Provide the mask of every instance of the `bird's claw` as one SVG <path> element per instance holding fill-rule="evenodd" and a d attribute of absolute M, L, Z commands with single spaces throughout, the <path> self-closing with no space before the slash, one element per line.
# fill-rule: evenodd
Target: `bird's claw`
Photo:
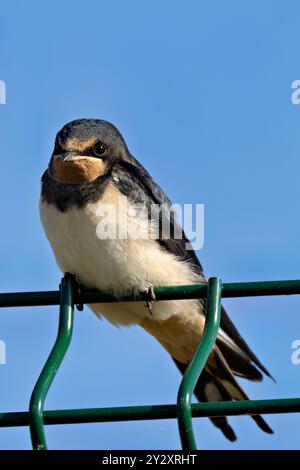
<path fill-rule="evenodd" d="M 150 286 L 144 293 L 143 291 L 143 295 L 146 301 L 146 306 L 151 316 L 153 316 L 152 307 L 156 299 L 154 288 L 154 286 Z"/>

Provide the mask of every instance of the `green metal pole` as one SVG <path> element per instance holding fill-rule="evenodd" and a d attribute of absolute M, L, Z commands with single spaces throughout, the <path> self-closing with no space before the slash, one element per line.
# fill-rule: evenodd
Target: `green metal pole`
<path fill-rule="evenodd" d="M 178 415 L 176 404 L 165 404 L 163 405 L 147 405 L 115 407 L 50 410 L 44 410 L 44 425 L 51 425 L 74 424 L 87 423 L 98 423 L 149 420 L 177 419 Z M 300 398 L 281 398 L 279 399 L 253 400 L 248 400 L 225 402 L 215 402 L 195 403 L 191 404 L 192 414 L 193 418 L 198 418 L 214 416 L 229 416 L 263 414 L 300 413 Z M 27 426 L 29 423 L 29 412 L 2 412 L 0 415 L 0 428 Z"/>
<path fill-rule="evenodd" d="M 197 450 L 195 438 L 193 430 L 192 419 L 191 399 L 196 385 L 200 375 L 204 367 L 215 342 L 219 329 L 221 313 L 221 301 L 222 283 L 219 278 L 213 277 L 208 280 L 208 290 L 206 314 L 206 318 L 204 330 L 202 338 L 195 355 L 186 370 L 179 388 L 177 400 L 178 418 L 178 423 L 181 442 L 183 450 Z"/>
<path fill-rule="evenodd" d="M 74 306 L 73 297 L 73 279 L 69 276 L 62 279 L 60 287 L 60 311 L 58 332 L 56 340 L 52 350 L 47 360 L 37 381 L 31 396 L 29 408 L 29 422 L 32 445 L 34 450 L 46 450 L 47 446 L 44 429 L 44 405 L 46 397 L 53 380 L 69 346 L 71 340 L 73 327 Z"/>
<path fill-rule="evenodd" d="M 300 280 L 281 280 L 277 281 L 261 281 L 257 282 L 225 283 L 222 284 L 222 298 L 229 297 L 268 296 L 279 295 L 295 295 L 300 294 Z M 60 301 L 60 294 L 58 290 L 57 291 L 23 292 L 0 293 L 0 308 L 33 306 L 54 305 L 59 305 Z M 158 286 L 154 288 L 155 298 L 160 301 L 172 300 L 207 298 L 207 283 L 204 282 L 200 284 L 176 286 Z M 103 292 L 93 289 L 81 289 L 80 293 L 75 291 L 74 304 L 81 304 L 104 303 L 121 302 L 144 301 L 146 296 L 134 292 L 117 297 L 107 292 Z"/>

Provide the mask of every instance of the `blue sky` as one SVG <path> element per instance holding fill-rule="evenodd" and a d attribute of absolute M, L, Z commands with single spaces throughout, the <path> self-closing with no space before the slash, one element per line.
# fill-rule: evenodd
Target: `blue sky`
<path fill-rule="evenodd" d="M 0 9 L 0 77 L 7 85 L 7 103 L 0 106 L 1 186 L 0 277 L 1 291 L 56 289 L 61 276 L 41 227 L 38 211 L 40 177 L 48 162 L 56 132 L 68 121 L 83 117 L 103 118 L 113 122 L 122 132 L 132 153 L 140 160 L 176 203 L 205 203 L 205 244 L 198 254 L 207 275 L 218 275 L 225 281 L 298 279 L 300 260 L 299 241 L 300 107 L 291 103 L 291 83 L 300 77 L 300 64 L 298 56 L 300 4 L 296 0 L 208 1 L 133 1 L 53 0 L 48 2 L 4 0 Z M 72 345 L 47 398 L 46 409 L 168 403 L 174 403 L 180 378 L 171 360 L 155 340 L 138 328 L 119 329 L 99 320 L 86 308 L 83 313 L 77 312 Z M 300 338 L 299 297 L 263 298 L 226 299 L 225 304 L 240 331 L 277 380 L 277 385 L 266 379 L 262 384 L 242 383 L 252 398 L 298 397 L 300 367 L 291 364 L 291 342 Z M 1 411 L 27 410 L 31 391 L 55 338 L 58 316 L 56 307 L 0 310 L 0 337 L 7 345 L 7 365 L 0 365 L 1 393 Z M 94 449 L 167 449 L 180 447 L 176 421 L 147 422 L 60 426 L 46 428 L 49 448 Z M 276 433 L 272 436 L 264 435 L 248 417 L 230 418 L 239 440 L 232 445 L 206 420 L 193 420 L 200 449 L 278 449 L 299 448 L 299 415 L 275 415 L 266 417 Z M 30 449 L 28 428 L 0 429 L 0 449 Z"/>

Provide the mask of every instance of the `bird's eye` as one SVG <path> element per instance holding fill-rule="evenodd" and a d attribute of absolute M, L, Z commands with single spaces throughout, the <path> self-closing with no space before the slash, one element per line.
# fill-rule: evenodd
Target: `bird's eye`
<path fill-rule="evenodd" d="M 94 146 L 93 151 L 96 156 L 101 156 L 106 153 L 107 149 L 107 146 L 101 142 L 99 142 Z"/>

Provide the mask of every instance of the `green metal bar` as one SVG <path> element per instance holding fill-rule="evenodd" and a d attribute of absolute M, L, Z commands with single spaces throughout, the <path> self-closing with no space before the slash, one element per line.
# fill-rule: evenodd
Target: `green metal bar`
<path fill-rule="evenodd" d="M 60 294 L 59 290 L 55 291 L 50 291 L 30 292 L 0 293 L 0 307 L 17 307 L 38 306 L 55 305 L 59 305 L 60 301 Z"/>
<path fill-rule="evenodd" d="M 224 283 L 222 289 L 222 297 L 238 297 L 261 296 L 286 295 L 291 295 L 300 294 L 300 280 L 285 280 L 283 281 L 266 281 L 252 282 L 230 283 Z"/>
<path fill-rule="evenodd" d="M 282 280 L 280 281 L 266 281 L 254 282 L 232 283 L 224 283 L 222 286 L 222 297 L 238 297 L 259 296 L 282 295 L 293 295 L 300 294 L 300 280 Z M 60 301 L 60 295 L 59 291 L 42 291 L 40 292 L 27 292 L 5 293 L 0 294 L 0 307 L 42 306 L 47 305 L 59 305 Z M 183 286 L 159 286 L 154 288 L 156 300 L 173 300 L 188 299 L 207 298 L 207 283 Z M 74 299 L 74 303 L 90 303 L 113 302 L 140 301 L 145 301 L 142 295 L 129 294 L 117 298 L 111 294 L 93 289 L 82 289 L 81 294 L 75 294 Z"/>
<path fill-rule="evenodd" d="M 73 292 L 73 280 L 69 277 L 63 277 L 60 287 L 60 312 L 58 332 L 56 340 L 52 350 L 44 366 L 35 386 L 31 396 L 29 408 L 29 422 L 32 444 L 33 448 L 37 450 L 42 450 L 47 449 L 44 427 L 44 405 L 47 394 L 54 378 L 67 350 L 71 340 L 73 327 L 73 315 L 74 311 Z"/>
<path fill-rule="evenodd" d="M 197 450 L 195 438 L 193 430 L 192 419 L 191 401 L 194 390 L 200 375 L 204 367 L 215 342 L 219 329 L 221 314 L 221 300 L 222 284 L 219 278 L 213 277 L 208 280 L 207 304 L 205 325 L 203 335 L 199 346 L 192 360 L 188 366 L 182 380 L 178 393 L 177 401 L 178 413 L 178 423 L 181 442 L 183 450 Z"/>
<path fill-rule="evenodd" d="M 52 410 L 44 411 L 44 425 L 74 424 L 102 422 L 113 422 L 166 419 L 177 419 L 178 413 L 176 404 L 167 404 L 165 405 L 153 405 L 98 408 Z M 300 398 L 287 398 L 283 399 L 253 400 L 246 401 L 195 403 L 191 405 L 192 414 L 193 418 L 200 418 L 214 416 L 227 416 L 261 414 L 275 414 L 300 412 Z M 5 412 L 0 414 L 0 427 L 12 427 L 27 426 L 29 423 L 29 412 Z"/>

